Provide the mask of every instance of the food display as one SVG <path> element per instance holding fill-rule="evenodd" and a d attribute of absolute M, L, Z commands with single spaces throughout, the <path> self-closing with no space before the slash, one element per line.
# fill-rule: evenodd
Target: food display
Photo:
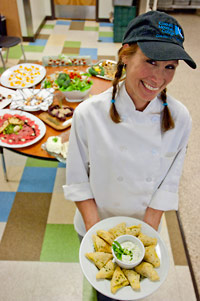
<path fill-rule="evenodd" d="M 32 64 L 24 63 L 25 64 L 20 64 L 12 67 L 8 69 L 2 74 L 1 79 L 1 84 L 6 87 L 13 88 L 26 88 L 31 87 L 37 84 L 43 79 L 46 74 L 46 71 L 44 67 L 40 65 L 36 64 Z"/>
<path fill-rule="evenodd" d="M 49 107 L 48 112 L 51 116 L 55 117 L 60 120 L 63 121 L 65 121 L 67 117 L 71 117 L 73 114 L 74 109 L 68 106 L 61 106 L 57 104 L 58 105 L 53 105 Z"/>
<path fill-rule="evenodd" d="M 50 136 L 47 140 L 42 146 L 42 148 L 48 152 L 51 155 L 55 157 L 61 162 L 65 163 L 67 155 L 68 150 L 68 146 L 69 142 L 62 142 L 62 138 L 59 136 Z"/>
<path fill-rule="evenodd" d="M 48 109 L 46 112 L 42 112 L 39 116 L 39 118 L 52 127 L 57 130 L 63 130 L 71 126 L 71 123 L 74 110 L 71 106 L 69 106 L 64 94 L 60 91 L 57 91 L 54 95 L 52 104 Z"/>
<path fill-rule="evenodd" d="M 10 107 L 12 109 L 19 109 L 27 111 L 37 111 L 41 110 L 44 111 L 48 110 L 48 107 L 52 104 L 53 100 L 53 94 L 54 90 L 52 89 L 18 89 L 15 94 L 14 96 L 13 94 L 12 101 Z"/>
<path fill-rule="evenodd" d="M 0 109 L 2 109 L 11 103 L 12 100 L 14 96 L 15 93 L 16 95 L 16 92 L 10 89 L 0 86 Z"/>
<path fill-rule="evenodd" d="M 157 231 L 147 224 L 140 220 L 129 217 L 119 216 L 104 219 L 97 223 L 86 232 L 80 246 L 79 255 L 80 264 L 84 275 L 92 286 L 98 291 L 109 298 L 119 300 L 130 301 L 145 298 L 157 290 L 163 283 L 167 276 L 169 268 L 169 255 L 165 244 Z M 140 240 L 140 244 L 142 243 L 145 250 L 141 257 L 144 258 L 133 267 L 129 266 L 125 268 L 121 266 L 116 260 L 113 253 L 113 242 L 117 241 L 121 244 L 125 241 L 125 237 L 129 241 L 136 241 Z M 126 253 L 132 249 L 127 246 L 121 246 Z M 127 257 L 128 261 L 131 257 Z"/>
<path fill-rule="evenodd" d="M 98 77 L 108 80 L 113 80 L 117 69 L 117 64 L 115 61 L 109 60 L 100 60 L 99 62 L 93 65 L 89 68 L 88 67 L 88 72 L 92 75 Z M 125 68 L 123 71 L 123 75 L 125 75 Z"/>
<path fill-rule="evenodd" d="M 140 231 L 138 232 L 137 237 L 144 244 L 145 250 L 145 256 L 142 262 L 133 269 L 122 269 L 120 266 L 113 262 L 113 258 L 111 249 L 112 247 L 117 257 L 121 260 L 126 262 L 133 260 L 137 260 L 140 255 L 140 250 L 137 245 L 134 244 L 129 241 L 127 243 L 126 241 L 120 244 L 116 239 L 121 237 L 129 232 L 130 228 L 136 227 L 141 230 L 141 225 L 132 225 L 129 227 L 127 227 L 125 222 L 123 222 L 106 231 L 107 230 L 98 229 L 96 235 L 94 233 L 92 237 L 94 248 L 94 252 L 84 254 L 86 257 L 95 264 L 98 270 L 96 276 L 97 279 L 111 279 L 111 291 L 114 295 L 121 287 L 130 285 L 135 290 L 140 289 L 140 282 L 143 277 L 147 277 L 150 281 L 158 281 L 160 278 L 155 268 L 160 266 L 160 261 L 155 249 L 155 245 L 157 244 L 157 240 L 144 234 Z M 145 243 L 148 241 L 152 244 L 149 247 L 149 243 Z M 134 280 L 129 280 L 134 276 Z M 133 273 L 129 272 L 132 271 Z"/>
<path fill-rule="evenodd" d="M 68 56 L 64 54 L 62 54 L 58 56 L 46 56 L 42 58 L 43 64 L 45 66 L 56 66 L 54 67 L 63 66 L 82 66 L 89 65 L 91 62 L 91 57 L 89 56 Z"/>
<path fill-rule="evenodd" d="M 20 148 L 32 145 L 38 141 L 44 136 L 46 131 L 46 127 L 40 119 L 33 115 L 29 113 L 22 111 L 18 110 L 2 109 L 0 112 L 0 145 L 5 147 L 12 148 L 16 148 L 20 147 Z"/>
<path fill-rule="evenodd" d="M 4 114 L 0 119 L 0 140 L 5 143 L 12 145 L 13 144 L 20 144 L 18 145 L 24 144 L 34 139 L 39 136 L 40 132 L 40 130 L 37 124 L 33 121 L 25 116 L 21 116 L 16 114 L 14 115 L 8 114 Z"/>
<path fill-rule="evenodd" d="M 56 72 L 46 77 L 45 81 L 43 83 L 44 88 L 54 88 L 55 90 L 59 90 L 63 92 L 76 91 L 76 90 L 82 92 L 83 92 L 87 90 L 92 86 L 93 82 L 91 81 L 90 74 L 79 71 L 74 71 L 66 69 L 62 72 Z"/>

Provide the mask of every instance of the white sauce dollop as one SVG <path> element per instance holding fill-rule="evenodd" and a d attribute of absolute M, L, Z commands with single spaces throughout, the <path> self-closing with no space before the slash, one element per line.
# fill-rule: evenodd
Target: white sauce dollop
<path fill-rule="evenodd" d="M 133 263 L 139 260 L 139 259 L 141 255 L 141 251 L 138 245 L 133 243 L 134 242 L 128 241 L 124 241 L 126 242 L 121 243 L 121 245 L 123 248 L 128 250 L 131 251 L 131 255 L 122 255 L 122 262 L 127 263 Z"/>

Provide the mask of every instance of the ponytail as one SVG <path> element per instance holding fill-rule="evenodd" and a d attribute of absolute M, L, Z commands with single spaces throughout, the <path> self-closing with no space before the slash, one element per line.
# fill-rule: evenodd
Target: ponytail
<path fill-rule="evenodd" d="M 174 121 L 171 115 L 171 113 L 168 107 L 167 101 L 166 88 L 162 91 L 161 92 L 160 97 L 163 103 L 164 107 L 163 111 L 163 115 L 162 120 L 161 127 L 163 131 L 164 132 L 165 132 L 175 127 Z"/>

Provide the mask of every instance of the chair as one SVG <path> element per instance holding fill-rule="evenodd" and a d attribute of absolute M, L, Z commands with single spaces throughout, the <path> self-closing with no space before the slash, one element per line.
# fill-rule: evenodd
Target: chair
<path fill-rule="evenodd" d="M 4 70 L 6 67 L 1 50 L 1 48 L 6 48 L 7 50 L 6 61 L 7 63 L 8 58 L 9 48 L 15 46 L 19 44 L 21 44 L 21 48 L 24 58 L 25 62 L 26 60 L 24 49 L 21 38 L 17 37 L 9 36 L 0 35 L 0 54 Z"/>

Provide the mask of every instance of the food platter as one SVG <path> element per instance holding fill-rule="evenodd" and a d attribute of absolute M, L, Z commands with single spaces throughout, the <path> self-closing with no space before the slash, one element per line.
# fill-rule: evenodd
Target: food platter
<path fill-rule="evenodd" d="M 91 63 L 91 56 L 68 56 L 64 54 L 61 54 L 57 56 L 44 56 L 42 59 L 42 61 L 43 65 L 47 67 L 52 66 L 58 67 L 59 66 L 64 66 L 62 67 L 69 66 L 81 66 L 90 65 Z"/>
<path fill-rule="evenodd" d="M 117 62 L 112 60 L 108 60 L 102 59 L 95 64 L 88 68 L 87 71 L 88 72 L 92 75 L 103 79 L 112 81 L 116 72 L 117 68 Z M 125 75 L 125 70 L 123 72 Z"/>
<path fill-rule="evenodd" d="M 16 93 L 16 92 L 10 89 L 4 87 L 0 87 L 0 95 L 2 99 L 0 101 L 0 109 L 2 109 L 11 103 L 11 102 L 13 98 Z"/>
<path fill-rule="evenodd" d="M 2 85 L 6 87 L 15 89 L 20 88 L 27 88 L 35 86 L 37 84 L 45 77 L 46 73 L 46 69 L 41 65 L 37 64 L 23 63 L 24 64 L 19 64 L 12 67 L 3 72 L 0 79 Z"/>
<path fill-rule="evenodd" d="M 4 110 L 0 110 L 0 118 L 1 118 L 6 114 L 14 115 L 18 115 L 24 117 L 25 117 L 33 123 L 33 126 L 37 126 L 38 130 L 38 135 L 36 135 L 35 139 L 33 139 L 22 144 L 11 144 L 3 142 L 0 138 L 0 146 L 4 147 L 13 148 L 20 148 L 29 146 L 36 143 L 37 142 L 45 135 L 46 131 L 46 127 L 45 125 L 40 119 L 33 115 L 24 111 L 16 110 L 2 109 Z"/>
<path fill-rule="evenodd" d="M 110 298 L 120 300 L 136 300 L 144 298 L 148 296 L 157 290 L 162 284 L 165 280 L 167 276 L 169 268 L 169 257 L 166 245 L 159 235 L 160 234 L 147 224 L 135 218 L 127 217 L 119 216 L 121 217 L 112 217 L 101 221 L 93 226 L 85 235 L 81 243 L 79 254 L 79 259 L 82 270 L 85 276 L 92 286 L 98 291 L 104 295 Z M 122 222 L 126 222 L 127 226 L 142 224 L 141 231 L 146 235 L 157 238 L 158 244 L 157 242 L 156 251 L 160 259 L 160 267 L 155 269 L 159 275 L 160 279 L 161 280 L 153 282 L 146 278 L 141 281 L 141 287 L 139 291 L 135 291 L 129 286 L 124 287 L 120 289 L 114 294 L 111 293 L 110 288 L 110 280 L 100 279 L 96 280 L 97 267 L 86 258 L 85 254 L 94 251 L 92 239 L 92 235 L 96 233 L 97 230 L 107 230 L 113 227 Z"/>
<path fill-rule="evenodd" d="M 10 109 L 20 109 L 26 111 L 32 112 L 41 110 L 43 111 L 47 111 L 49 106 L 52 104 L 53 100 L 53 95 L 54 89 L 30 89 L 24 88 L 26 89 L 18 89 L 14 95 L 13 93 L 12 100 L 10 105 Z"/>

